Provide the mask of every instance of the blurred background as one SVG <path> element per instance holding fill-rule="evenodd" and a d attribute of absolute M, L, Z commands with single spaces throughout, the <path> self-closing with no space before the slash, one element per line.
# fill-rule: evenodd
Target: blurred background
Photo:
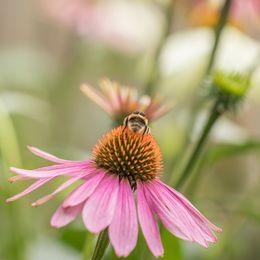
<path fill-rule="evenodd" d="M 35 260 L 52 259 L 75 260 L 82 259 L 83 251 L 87 260 L 91 255 L 97 237 L 86 231 L 80 218 L 68 226 L 59 230 L 52 229 L 49 224 L 51 216 L 68 191 L 63 192 L 48 203 L 38 208 L 30 207 L 31 202 L 53 190 L 59 184 L 59 180 L 12 204 L 4 204 L 7 198 L 25 188 L 29 184 L 24 182 L 11 185 L 7 180 L 12 176 L 8 169 L 11 165 L 30 169 L 46 165 L 45 161 L 35 157 L 27 150 L 26 145 L 32 145 L 64 158 L 73 159 L 82 159 L 90 156 L 92 148 L 101 135 L 111 128 L 111 119 L 81 92 L 79 86 L 84 82 L 98 88 L 98 81 L 105 77 L 136 87 L 142 95 L 155 74 L 156 91 L 164 98 L 166 103 L 174 103 L 174 108 L 167 115 L 152 124 L 152 132 L 160 144 L 165 162 L 164 181 L 174 180 L 186 154 L 201 129 L 208 106 L 204 106 L 196 116 L 193 130 L 189 128 L 194 100 L 204 94 L 201 88 L 214 42 L 214 32 L 224 1 L 176 0 L 35 0 L 0 0 L 0 205 L 0 260 Z M 256 0 L 233 0 L 226 26 L 223 30 L 214 61 L 214 68 L 244 73 L 254 68 L 249 91 L 236 113 L 226 113 L 216 124 L 207 143 L 207 150 L 183 192 L 212 222 L 223 228 L 223 232 L 218 235 L 220 241 L 206 249 L 191 243 L 178 240 L 164 231 L 163 242 L 165 249 L 165 259 L 230 259 L 247 260 L 260 258 L 260 116 L 260 2 Z M 137 247 L 127 259 L 152 259 L 141 234 Z M 111 247 L 107 252 L 105 259 L 116 259 Z"/>

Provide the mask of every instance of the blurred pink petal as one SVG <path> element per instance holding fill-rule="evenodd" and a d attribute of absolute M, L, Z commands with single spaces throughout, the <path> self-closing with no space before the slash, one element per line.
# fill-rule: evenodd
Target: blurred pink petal
<path fill-rule="evenodd" d="M 163 104 L 163 100 L 162 100 L 156 96 L 153 99 L 148 96 L 144 96 L 138 97 L 137 91 L 134 87 L 120 85 L 119 83 L 105 79 L 100 82 L 101 92 L 90 86 L 86 84 L 81 85 L 81 89 L 85 95 L 89 98 L 111 116 L 116 117 L 124 117 L 131 113 L 135 111 L 140 111 L 144 112 L 146 116 L 149 121 L 153 121 L 159 118 L 168 112 L 173 107 L 168 104 Z"/>
<path fill-rule="evenodd" d="M 98 105 L 106 112 L 109 114 L 112 114 L 112 110 L 113 110 L 111 106 L 110 105 L 109 100 L 103 95 L 95 89 L 89 85 L 88 84 L 85 84 L 81 85 L 81 90 L 86 96 L 92 100 Z"/>
<path fill-rule="evenodd" d="M 80 0 L 43 0 L 42 5 L 47 15 L 64 25 L 75 31 L 80 35 L 87 38 L 105 43 L 121 51 L 129 53 L 134 52 L 139 52 L 153 47 L 158 41 L 161 31 L 162 20 L 160 16 L 160 12 L 151 4 L 145 2 L 119 1 L 102 1 Z M 139 22 L 139 17 L 142 17 L 142 23 Z"/>

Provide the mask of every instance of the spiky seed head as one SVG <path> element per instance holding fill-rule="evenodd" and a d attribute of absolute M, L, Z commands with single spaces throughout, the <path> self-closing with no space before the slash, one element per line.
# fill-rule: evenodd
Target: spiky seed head
<path fill-rule="evenodd" d="M 94 148 L 93 152 L 94 160 L 98 168 L 102 168 L 106 170 L 111 174 L 118 175 L 121 179 L 125 178 L 129 180 L 132 189 L 136 189 L 136 181 L 139 180 L 145 182 L 153 179 L 162 173 L 163 166 L 162 165 L 162 158 L 159 146 L 153 137 L 150 133 L 145 134 L 131 131 L 131 130 L 123 126 L 119 126 L 106 134 L 102 137 Z"/>

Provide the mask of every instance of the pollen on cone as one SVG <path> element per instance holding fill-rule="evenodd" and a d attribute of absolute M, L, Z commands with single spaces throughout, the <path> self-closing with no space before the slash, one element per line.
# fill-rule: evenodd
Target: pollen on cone
<path fill-rule="evenodd" d="M 110 173 L 119 175 L 122 178 L 127 178 L 131 184 L 135 184 L 136 180 L 147 181 L 155 178 L 157 175 L 162 173 L 162 158 L 159 146 L 151 134 L 136 133 L 127 128 L 121 126 L 114 129 L 102 137 L 101 139 L 95 147 L 93 152 L 95 163 L 96 161 L 97 166 L 106 170 Z"/>

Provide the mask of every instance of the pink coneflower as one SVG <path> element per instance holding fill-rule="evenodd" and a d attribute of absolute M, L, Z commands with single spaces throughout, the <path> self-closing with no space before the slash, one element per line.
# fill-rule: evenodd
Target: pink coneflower
<path fill-rule="evenodd" d="M 110 81 L 109 79 L 105 79 L 100 81 L 101 92 L 97 90 L 93 87 L 87 84 L 82 84 L 81 87 L 82 92 L 107 113 L 111 116 L 115 118 L 119 118 L 121 123 L 123 118 L 129 114 L 134 111 L 141 111 L 145 113 L 149 121 L 153 121 L 159 118 L 165 114 L 171 109 L 172 105 L 166 105 L 162 103 L 162 99 L 158 96 L 152 98 L 146 95 L 139 97 L 138 94 L 137 89 L 129 86 L 124 86 L 114 81 Z"/>
<path fill-rule="evenodd" d="M 28 147 L 33 153 L 57 164 L 33 170 L 25 170 L 12 167 L 11 170 L 18 175 L 11 178 L 10 181 L 15 181 L 27 179 L 35 179 L 36 181 L 24 191 L 7 200 L 9 202 L 17 199 L 37 189 L 52 180 L 60 176 L 65 176 L 69 179 L 50 194 L 38 200 L 31 205 L 36 206 L 42 204 L 52 198 L 58 193 L 79 180 L 83 182 L 70 193 L 56 211 L 51 220 L 51 225 L 57 229 L 68 224 L 81 214 L 86 228 L 93 233 L 98 233 L 108 228 L 109 239 L 117 255 L 126 257 L 134 248 L 137 242 L 139 221 L 143 234 L 152 253 L 157 257 L 163 255 L 163 248 L 157 222 L 157 217 L 172 234 L 182 239 L 195 242 L 205 247 L 211 242 L 217 241 L 214 231 L 222 231 L 206 219 L 183 195 L 160 181 L 160 177 L 162 173 L 162 156 L 158 145 L 150 133 L 135 132 L 126 126 L 119 126 L 103 136 L 93 150 L 93 156 L 92 160 L 74 161 L 64 160 L 33 147 Z"/>
<path fill-rule="evenodd" d="M 116 1 L 71 0 L 43 0 L 42 3 L 43 8 L 47 15 L 63 25 L 70 28 L 75 31 L 80 35 L 87 38 L 105 43 L 115 48 L 125 52 L 133 52 L 146 50 L 154 46 L 156 43 L 160 34 L 160 27 L 161 23 L 160 14 L 153 6 L 148 3 L 134 1 Z M 142 23 L 139 22 L 139 17 L 142 17 Z"/>

